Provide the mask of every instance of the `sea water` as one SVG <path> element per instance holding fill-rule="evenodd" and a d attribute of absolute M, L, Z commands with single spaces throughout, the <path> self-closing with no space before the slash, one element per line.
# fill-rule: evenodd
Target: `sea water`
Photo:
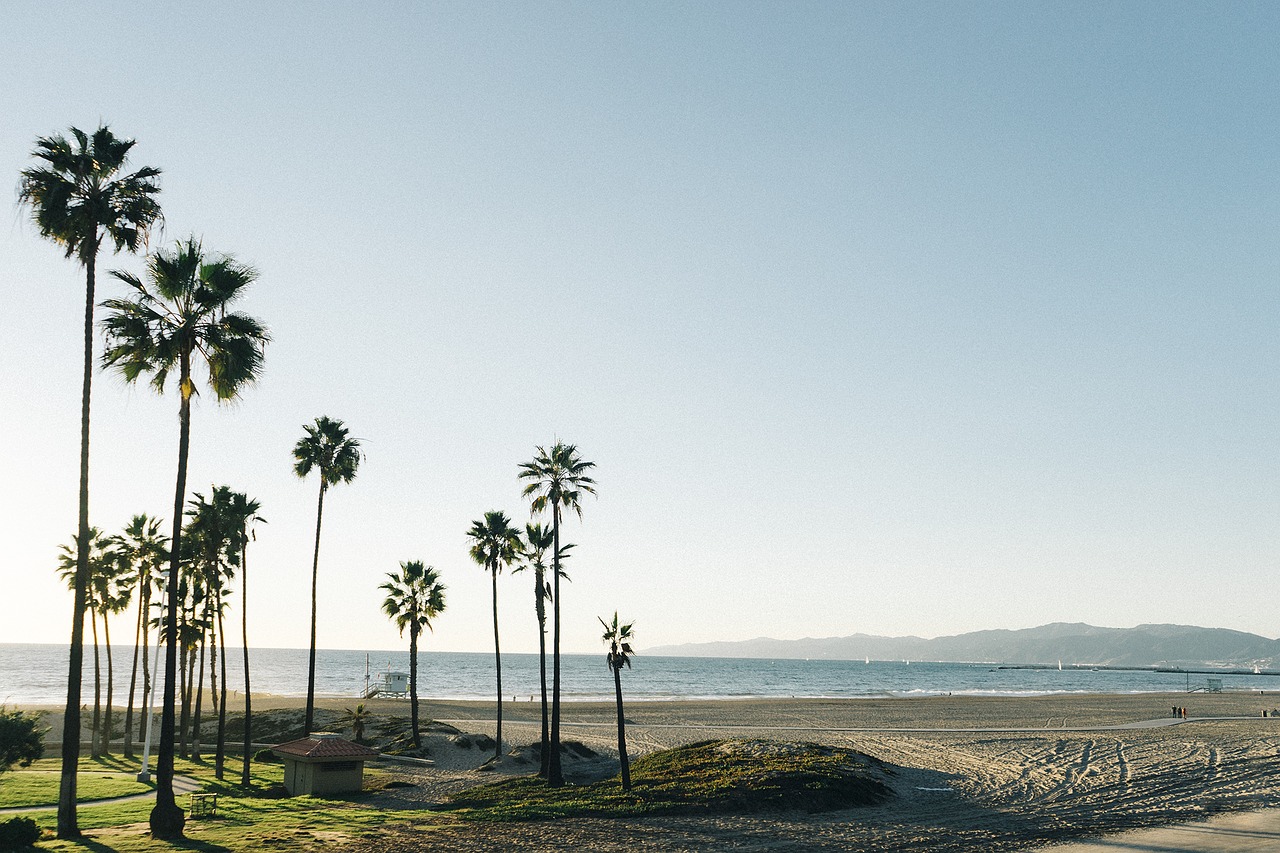
<path fill-rule="evenodd" d="M 906 697 L 957 694 L 1001 696 L 1101 693 L 1177 692 L 1206 685 L 1206 675 L 1066 667 L 1045 669 L 1001 668 L 994 663 L 758 659 L 648 656 L 639 653 L 622 678 L 628 700 L 766 698 L 823 698 Z M 65 701 L 68 648 L 58 644 L 0 644 L 0 705 L 60 704 Z M 419 694 L 422 698 L 495 699 L 494 654 L 423 651 L 419 655 Z M 365 690 L 366 654 L 371 684 L 377 684 L 381 672 L 410 670 L 407 650 L 317 650 L 316 694 L 328 697 L 358 698 Z M 250 649 L 252 690 L 288 696 L 306 696 L 309 651 L 302 649 Z M 614 682 L 602 654 L 562 656 L 562 696 L 566 701 L 612 700 Z M 539 693 L 537 654 L 502 654 L 502 676 L 505 698 L 527 701 Z M 116 704 L 125 704 L 134 650 L 130 645 L 112 647 Z M 1280 690 L 1280 678 L 1249 674 L 1222 674 L 1222 689 L 1233 691 Z M 228 690 L 243 691 L 242 650 L 227 648 Z M 92 702 L 93 668 L 92 645 L 85 649 L 83 696 Z M 106 652 L 100 657 L 105 692 Z"/>

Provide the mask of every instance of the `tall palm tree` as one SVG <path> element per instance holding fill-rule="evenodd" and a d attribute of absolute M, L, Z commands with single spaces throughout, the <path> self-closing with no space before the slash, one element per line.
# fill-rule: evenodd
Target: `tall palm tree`
<path fill-rule="evenodd" d="M 242 584 L 241 591 L 242 636 L 244 679 L 244 736 L 241 785 L 247 788 L 250 784 L 251 732 L 251 702 L 249 648 L 247 628 L 247 549 L 249 541 L 257 538 L 252 526 L 257 522 L 266 523 L 265 519 L 258 515 L 260 503 L 243 493 L 235 492 L 231 494 L 229 510 L 234 532 L 233 549 L 237 552 Z"/>
<path fill-rule="evenodd" d="M 432 566 L 424 566 L 421 561 L 400 562 L 400 573 L 388 573 L 388 581 L 379 587 L 388 593 L 382 605 L 383 612 L 395 622 L 402 637 L 406 626 L 409 630 L 410 648 L 410 684 L 412 741 L 415 748 L 420 748 L 418 682 L 417 672 L 418 638 L 423 627 L 432 630 L 432 621 L 445 609 L 444 587 L 439 581 L 439 574 Z"/>
<path fill-rule="evenodd" d="M 131 173 L 124 173 L 135 140 L 117 138 L 104 124 L 90 136 L 75 127 L 69 129 L 73 142 L 60 134 L 38 138 L 32 156 L 42 163 L 22 171 L 19 186 L 19 204 L 29 208 L 39 234 L 64 248 L 66 258 L 74 256 L 86 271 L 86 292 L 83 331 L 84 350 L 82 388 L 78 542 L 88 545 L 90 399 L 97 254 L 104 240 L 109 240 L 117 251 L 135 252 L 146 240 L 149 229 L 163 220 L 157 199 L 159 170 L 148 166 Z M 57 820 L 57 836 L 64 839 L 80 837 L 76 811 L 76 777 L 79 755 L 81 672 L 83 661 L 83 626 L 88 575 L 88 551 L 83 547 L 77 555 L 67 699 L 63 722 L 61 779 Z"/>
<path fill-rule="evenodd" d="M 497 596 L 497 577 L 503 567 L 514 563 L 523 550 L 519 532 L 511 523 L 509 518 L 502 511 L 490 511 L 485 513 L 483 520 L 475 521 L 466 535 L 472 540 L 470 555 L 475 562 L 491 573 L 492 579 L 497 698 L 497 707 L 495 759 L 502 756 L 502 703 L 501 666 Z"/>
<path fill-rule="evenodd" d="M 614 676 L 616 701 L 618 741 L 618 750 L 620 758 L 621 778 L 622 789 L 628 792 L 631 788 L 631 782 L 625 736 L 625 723 L 620 676 L 622 666 L 631 667 L 631 658 L 634 653 L 630 644 L 633 637 L 633 622 L 620 626 L 616 610 L 611 624 L 599 619 L 605 631 L 602 639 L 608 648 L 606 661 Z"/>
<path fill-rule="evenodd" d="M 314 425 L 304 425 L 305 436 L 294 446 L 293 454 L 295 461 L 294 470 L 298 477 L 304 477 L 315 468 L 320 476 L 311 591 L 311 623 L 307 697 L 304 722 L 305 734 L 309 735 L 313 731 L 316 645 L 318 560 L 324 497 L 329 487 L 341 483 L 349 483 L 355 478 L 361 459 L 360 442 L 352 437 L 342 421 L 323 416 L 316 418 Z"/>
<path fill-rule="evenodd" d="M 149 646 L 149 618 L 151 607 L 151 594 L 158 570 L 165 554 L 165 544 L 160 530 L 161 520 L 142 514 L 134 516 L 121 534 L 116 537 L 116 550 L 127 564 L 133 576 L 134 592 L 138 605 L 138 613 L 125 726 L 124 754 L 127 759 L 133 757 L 133 719 L 139 660 L 140 655 L 143 681 L 142 702 L 144 706 L 150 691 Z"/>
<path fill-rule="evenodd" d="M 579 457 L 575 445 L 558 442 L 548 451 L 539 445 L 534 460 L 520 465 L 519 478 L 528 481 L 522 493 L 531 499 L 531 508 L 534 515 L 551 508 L 553 536 L 553 697 L 552 701 L 550 759 L 547 778 L 549 786 L 558 787 L 564 784 L 560 753 L 560 637 L 561 633 L 559 580 L 561 555 L 560 532 L 562 508 L 575 509 L 580 519 L 582 514 L 580 500 L 584 493 L 595 494 L 595 482 L 587 473 L 595 464 Z"/>
<path fill-rule="evenodd" d="M 179 397 L 179 446 L 169 570 L 168 635 L 165 666 L 166 673 L 160 741 L 157 758 L 157 799 L 149 820 L 153 837 L 159 839 L 182 838 L 184 816 L 173 795 L 175 669 L 177 664 L 177 592 L 190 437 L 191 399 L 198 391 L 192 363 L 197 360 L 207 368 L 208 385 L 220 402 L 235 399 L 261 372 L 268 332 L 250 315 L 228 310 L 257 278 L 255 270 L 226 256 L 207 257 L 196 238 L 190 238 L 170 251 L 158 251 L 149 258 L 146 283 L 130 273 L 112 273 L 135 292 L 132 298 L 108 300 L 106 365 L 116 367 L 129 383 L 148 373 L 153 387 L 162 393 L 170 376 L 177 372 Z"/>
<path fill-rule="evenodd" d="M 554 533 L 552 529 L 537 523 L 528 523 L 526 527 L 525 546 L 521 556 L 523 563 L 512 570 L 513 574 L 528 568 L 532 570 L 534 577 L 535 614 L 539 625 L 539 665 L 541 701 L 541 742 L 539 775 L 545 779 L 548 773 L 550 758 L 549 710 L 546 665 L 546 601 L 551 598 L 552 590 L 546 579 L 546 554 L 554 545 Z M 573 544 L 566 544 L 559 549 L 561 562 L 568 557 Z M 567 576 L 561 569 L 560 576 L 567 580 Z"/>

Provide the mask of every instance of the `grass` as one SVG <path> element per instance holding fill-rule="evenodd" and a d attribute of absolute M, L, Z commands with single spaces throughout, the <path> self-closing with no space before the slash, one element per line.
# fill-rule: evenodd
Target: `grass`
<path fill-rule="evenodd" d="M 26 768 L 14 768 L 0 776 L 0 808 L 37 806 L 57 802 L 60 780 L 60 761 L 56 759 L 43 759 Z M 135 781 L 138 767 L 133 761 L 126 764 L 117 758 L 87 759 L 81 760 L 77 788 L 77 801 L 82 802 L 144 793 L 152 790 L 154 786 Z"/>
<path fill-rule="evenodd" d="M 617 778 L 586 785 L 549 789 L 537 778 L 516 778 L 466 790 L 451 797 L 452 810 L 464 819 L 486 821 L 542 820 L 578 816 L 635 816 L 649 814 L 748 813 L 799 809 L 811 812 L 878 804 L 893 794 L 883 780 L 891 771 L 875 759 L 852 750 L 809 743 L 791 744 L 762 741 L 714 741 L 697 743 L 640 757 L 631 765 L 632 791 L 623 793 Z"/>
<path fill-rule="evenodd" d="M 389 826 L 405 822 L 408 814 L 371 807 L 365 794 L 341 798 L 306 797 L 290 798 L 282 796 L 283 766 L 254 762 L 251 766 L 252 789 L 241 789 L 239 758 L 226 764 L 226 780 L 217 781 L 212 763 L 175 760 L 175 773 L 199 779 L 203 791 L 219 793 L 217 817 L 187 820 L 186 840 L 173 844 L 151 840 L 147 821 L 153 804 L 150 800 L 78 808 L 78 823 L 86 838 L 79 841 L 63 841 L 52 838 L 57 816 L 53 810 L 31 815 L 47 833 L 39 849 L 68 853 L 84 851 L 130 853 L 182 849 L 208 851 L 315 850 L 337 846 L 354 837 L 379 832 Z M 365 770 L 366 790 L 384 785 L 389 775 L 375 770 Z M 81 771 L 102 769 L 97 762 L 85 760 Z M 117 759 L 105 761 L 109 770 L 124 764 Z M 187 809 L 187 797 L 179 795 L 179 804 Z M 130 762 L 127 769 L 136 775 L 137 763 Z M 56 801 L 56 780 L 50 801 Z M 431 828 L 415 824 L 415 828 L 427 831 Z M 1 783 L 7 786 L 9 773 Z"/>

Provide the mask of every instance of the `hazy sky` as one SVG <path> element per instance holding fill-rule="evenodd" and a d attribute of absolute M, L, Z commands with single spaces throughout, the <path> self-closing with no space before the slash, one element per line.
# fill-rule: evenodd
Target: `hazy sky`
<path fill-rule="evenodd" d="M 264 380 L 230 408 L 202 399 L 194 412 L 190 487 L 224 483 L 258 498 L 268 521 L 251 552 L 250 641 L 263 646 L 304 646 L 317 482 L 294 477 L 289 453 L 304 424 L 322 413 L 345 420 L 368 452 L 358 479 L 327 497 L 320 571 L 321 647 L 400 648 L 375 587 L 403 559 L 423 559 L 441 571 L 449 603 L 425 649 L 491 649 L 490 584 L 466 554 L 465 529 L 489 508 L 527 519 L 516 466 L 559 436 L 598 464 L 599 493 L 565 529 L 578 546 L 563 600 L 567 650 L 598 651 L 598 614 L 634 619 L 640 647 L 671 642 L 870 633 L 935 635 L 1063 620 L 1115 626 L 1169 621 L 1280 634 L 1280 342 L 1280 6 L 1264 3 L 467 3 L 129 6 L 6 3 L 0 14 L 0 184 L 15 189 L 36 137 L 102 120 L 137 142 L 133 164 L 162 167 L 166 243 L 192 233 L 260 269 L 245 308 L 272 328 Z M 71 600 L 54 576 L 56 549 L 76 528 L 83 275 L 9 203 L 0 233 L 0 434 L 8 451 L 0 497 L 0 642 L 66 642 Z M 177 400 L 98 372 L 93 389 L 92 523 L 115 532 L 136 512 L 170 516 L 176 460 Z M 537 649 L 530 577 L 500 578 L 504 650 Z M 140 258 L 102 256 L 99 269 L 141 269 Z M 102 298 L 124 292 L 103 276 Z"/>

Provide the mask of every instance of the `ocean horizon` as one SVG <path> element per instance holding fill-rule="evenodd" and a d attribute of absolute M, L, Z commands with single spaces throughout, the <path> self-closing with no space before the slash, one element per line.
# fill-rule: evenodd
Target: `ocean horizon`
<path fill-rule="evenodd" d="M 635 656 L 632 669 L 623 673 L 623 691 L 629 702 L 680 699 L 821 698 L 901 698 L 945 695 L 1024 696 L 1078 693 L 1179 693 L 1208 686 L 1206 674 L 1076 668 L 1002 668 L 995 663 Z M 0 705 L 56 705 L 64 702 L 68 651 L 66 644 L 0 644 Z M 419 653 L 419 696 L 424 699 L 487 700 L 495 699 L 493 653 L 424 651 Z M 359 699 L 366 687 L 366 660 L 370 683 L 379 684 L 381 672 L 409 670 L 408 650 L 359 650 L 317 649 L 316 694 L 323 697 Z M 251 648 L 252 691 L 293 697 L 306 695 L 308 649 Z M 562 655 L 562 698 L 566 701 L 604 701 L 613 699 L 613 680 L 602 653 Z M 505 700 L 529 701 L 538 695 L 538 654 L 513 653 L 501 655 Z M 133 646 L 112 647 L 115 675 L 113 702 L 121 706 L 127 702 Z M 1224 673 L 1218 676 L 1225 691 L 1280 690 L 1280 680 L 1260 674 Z M 243 690 L 242 649 L 227 647 L 228 692 Z M 82 694 L 86 704 L 93 700 L 93 651 L 86 645 Z M 100 660 L 105 694 L 106 664 L 104 651 Z M 207 661 L 204 684 L 210 680 Z"/>

